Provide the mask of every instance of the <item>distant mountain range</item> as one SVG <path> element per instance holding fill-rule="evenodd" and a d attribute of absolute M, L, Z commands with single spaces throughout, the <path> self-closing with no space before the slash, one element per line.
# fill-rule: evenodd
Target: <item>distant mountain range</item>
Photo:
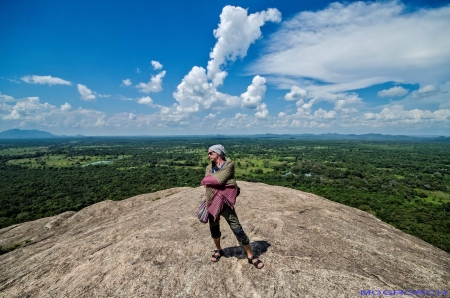
<path fill-rule="evenodd" d="M 29 130 L 13 129 L 9 129 L 11 130 L 7 130 L 0 133 L 0 139 L 24 139 L 45 138 L 55 138 L 59 136 L 57 136 L 51 133 L 45 131 L 35 130 Z"/>
<path fill-rule="evenodd" d="M 440 136 L 419 136 L 397 135 L 391 135 L 377 134 L 373 133 L 356 135 L 357 134 L 346 134 L 328 133 L 323 134 L 291 134 L 293 135 L 285 134 L 269 134 L 257 135 L 258 137 L 263 138 L 281 138 L 302 139 L 325 140 L 370 140 L 391 141 L 426 140 L 437 140 L 450 141 L 450 137 Z"/>
<path fill-rule="evenodd" d="M 317 134 L 272 134 L 268 133 L 266 134 L 244 135 L 222 135 L 218 134 L 214 135 L 203 135 L 181 136 L 166 136 L 164 137 L 160 136 L 157 138 L 188 138 L 193 137 L 197 138 L 202 137 L 208 138 L 208 137 L 229 139 L 227 138 L 256 138 L 279 139 L 300 139 L 323 140 L 368 140 L 391 141 L 416 141 L 420 140 L 431 141 L 439 141 L 450 142 L 450 137 L 440 136 L 419 136 L 397 135 L 388 135 L 371 133 L 358 135 L 354 134 L 339 134 L 335 133 Z M 31 130 L 11 129 L 0 132 L 0 139 L 32 139 L 55 138 L 65 138 L 70 137 L 80 138 L 87 137 L 79 134 L 74 136 L 60 135 L 55 135 L 49 132 L 37 130 Z M 128 136 L 131 138 L 154 137 L 152 136 L 146 136 L 143 135 L 139 136 Z M 122 138 L 128 138 L 125 136 L 116 136 Z M 103 136 L 107 138 L 112 136 Z"/>

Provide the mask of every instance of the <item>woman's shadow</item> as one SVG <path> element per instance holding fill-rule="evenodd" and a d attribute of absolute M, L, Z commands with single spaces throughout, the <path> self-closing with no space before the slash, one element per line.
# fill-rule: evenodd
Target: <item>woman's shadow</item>
<path fill-rule="evenodd" d="M 235 257 L 239 259 L 244 259 L 248 258 L 244 250 L 241 246 L 234 246 L 232 247 L 228 247 L 223 249 L 224 253 L 225 253 L 223 257 L 227 258 L 231 257 Z M 271 244 L 266 241 L 255 241 L 251 243 L 250 242 L 250 246 L 253 254 L 257 257 L 266 252 L 271 245 Z"/>

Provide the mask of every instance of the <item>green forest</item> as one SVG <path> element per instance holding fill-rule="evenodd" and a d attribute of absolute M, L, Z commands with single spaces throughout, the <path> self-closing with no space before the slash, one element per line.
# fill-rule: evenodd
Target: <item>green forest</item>
<path fill-rule="evenodd" d="M 450 143 L 446 138 L 440 140 L 338 140 L 303 139 L 292 137 L 234 137 L 212 136 L 208 137 L 97 137 L 24 140 L 0 140 L 0 228 L 23 222 L 54 215 L 70 210 L 76 211 L 102 200 L 122 200 L 136 195 L 179 186 L 198 187 L 204 173 L 204 167 L 208 164 L 207 151 L 209 146 L 219 143 L 224 145 L 236 166 L 236 179 L 278 185 L 313 193 L 334 201 L 371 213 L 384 221 L 405 232 L 418 237 L 450 253 Z"/>

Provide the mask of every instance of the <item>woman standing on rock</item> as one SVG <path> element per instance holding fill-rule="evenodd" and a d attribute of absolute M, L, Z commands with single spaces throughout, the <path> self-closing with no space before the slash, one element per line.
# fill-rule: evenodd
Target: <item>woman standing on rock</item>
<path fill-rule="evenodd" d="M 225 158 L 226 153 L 225 149 L 221 144 L 211 146 L 208 150 L 208 155 L 211 162 L 206 168 L 204 177 L 201 184 L 206 187 L 206 200 L 209 224 L 211 235 L 217 248 L 212 256 L 211 261 L 215 262 L 219 261 L 224 252 L 221 247 L 220 242 L 221 233 L 220 228 L 220 216 L 224 217 L 237 239 L 239 243 L 245 250 L 249 263 L 260 269 L 264 267 L 264 263 L 255 256 L 253 254 L 250 247 L 249 239 L 243 230 L 236 213 L 234 207 L 238 193 L 238 189 L 234 175 L 234 163 L 229 159 Z"/>

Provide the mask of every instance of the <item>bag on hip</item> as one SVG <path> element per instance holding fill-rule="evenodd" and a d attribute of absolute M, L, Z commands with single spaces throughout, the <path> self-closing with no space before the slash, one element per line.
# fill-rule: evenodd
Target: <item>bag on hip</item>
<path fill-rule="evenodd" d="M 197 212 L 197 216 L 200 222 L 205 223 L 209 222 L 208 221 L 208 212 L 206 204 L 206 200 L 202 202 L 202 203 L 199 207 Z"/>

